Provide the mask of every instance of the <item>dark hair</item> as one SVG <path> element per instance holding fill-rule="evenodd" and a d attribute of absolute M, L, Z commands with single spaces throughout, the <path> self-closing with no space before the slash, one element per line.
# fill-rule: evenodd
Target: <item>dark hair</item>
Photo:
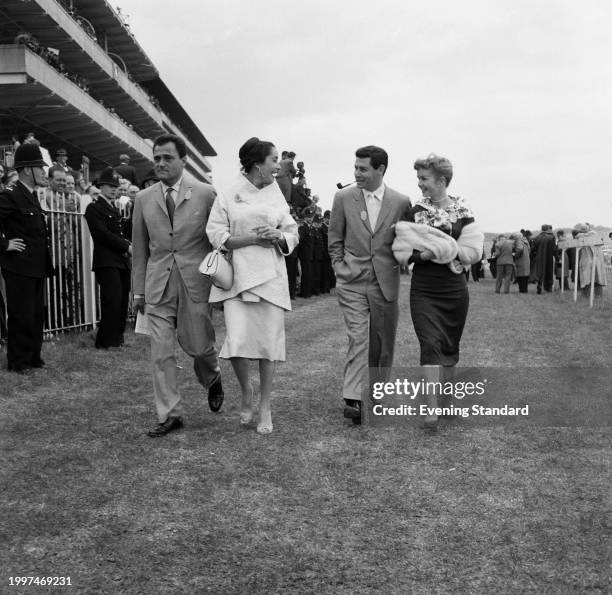
<path fill-rule="evenodd" d="M 187 153 L 187 149 L 185 141 L 180 137 L 176 135 L 167 133 L 159 136 L 155 139 L 153 146 L 153 151 L 157 147 L 168 143 L 172 143 L 174 144 L 180 158 L 186 157 Z"/>
<path fill-rule="evenodd" d="M 374 169 L 378 169 L 382 165 L 386 166 L 383 175 L 387 172 L 388 166 L 388 155 L 385 150 L 376 146 L 370 145 L 357 149 L 354 155 L 358 158 L 370 158 L 370 163 Z"/>
<path fill-rule="evenodd" d="M 239 151 L 239 157 L 242 168 L 245 173 L 250 172 L 252 168 L 256 165 L 263 163 L 273 150 L 274 144 L 268 141 L 261 141 L 256 137 L 252 137 L 245 142 L 241 147 Z"/>
<path fill-rule="evenodd" d="M 430 153 L 425 159 L 417 159 L 414 164 L 414 170 L 425 169 L 430 169 L 436 178 L 437 179 L 444 178 L 446 187 L 448 187 L 453 177 L 453 170 L 451 162 L 447 158 L 439 156 L 434 153 Z"/>
<path fill-rule="evenodd" d="M 287 151 L 282 151 L 281 156 L 282 159 L 286 158 L 288 153 Z"/>

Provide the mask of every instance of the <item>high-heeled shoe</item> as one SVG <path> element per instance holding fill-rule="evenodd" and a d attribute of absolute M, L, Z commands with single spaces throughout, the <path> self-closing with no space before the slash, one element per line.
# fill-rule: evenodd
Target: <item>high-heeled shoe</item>
<path fill-rule="evenodd" d="M 253 420 L 256 414 L 256 410 L 253 406 L 254 396 L 254 389 L 252 385 L 250 385 L 251 399 L 250 398 L 251 405 L 251 409 L 248 411 L 240 411 L 240 425 L 246 425 L 250 424 Z"/>
<path fill-rule="evenodd" d="M 261 413 L 260 415 L 259 422 L 256 429 L 257 433 L 264 435 L 270 434 L 273 430 L 273 426 L 272 422 L 271 417 L 269 423 L 265 422 L 263 422 L 261 418 Z"/>

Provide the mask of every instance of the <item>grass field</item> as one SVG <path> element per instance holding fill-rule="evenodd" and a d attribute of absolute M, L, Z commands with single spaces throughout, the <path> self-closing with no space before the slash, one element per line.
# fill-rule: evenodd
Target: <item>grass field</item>
<path fill-rule="evenodd" d="M 238 425 L 237 385 L 228 363 L 223 363 L 227 401 L 221 414 L 212 415 L 187 358 L 181 354 L 181 386 L 186 408 L 184 430 L 154 441 L 144 434 L 154 420 L 146 339 L 130 334 L 125 350 L 106 354 L 93 349 L 91 334 L 46 343 L 43 355 L 50 368 L 24 377 L 0 371 L 2 471 L 0 537 L 0 593 L 42 592 L 33 588 L 8 587 L 10 576 L 70 576 L 73 587 L 56 590 L 90 593 L 514 593 L 612 592 L 610 546 L 612 533 L 609 417 L 596 427 L 555 427 L 447 422 L 435 436 L 426 436 L 417 424 L 408 428 L 354 426 L 342 419 L 341 374 L 346 341 L 341 313 L 333 296 L 298 301 L 287 319 L 288 363 L 279 366 L 273 401 L 274 434 L 265 437 Z M 492 280 L 470 285 L 471 307 L 462 347 L 463 366 L 498 366 L 604 368 L 612 379 L 612 301 L 608 296 L 592 310 L 566 295 L 494 295 Z M 407 277 L 403 282 L 396 364 L 415 365 L 419 349 L 409 319 Z M 222 315 L 216 311 L 214 321 L 222 340 Z M 525 390 L 520 373 L 516 379 L 516 391 Z"/>

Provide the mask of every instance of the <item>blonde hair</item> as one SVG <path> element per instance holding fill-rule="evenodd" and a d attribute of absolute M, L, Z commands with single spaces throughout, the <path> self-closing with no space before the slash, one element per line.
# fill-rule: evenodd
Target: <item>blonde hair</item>
<path fill-rule="evenodd" d="M 446 186 L 448 187 L 453 177 L 453 168 L 451 162 L 447 158 L 439 156 L 434 153 L 430 153 L 425 159 L 417 159 L 414 163 L 414 170 L 427 169 L 431 170 L 437 179 L 444 177 Z"/>

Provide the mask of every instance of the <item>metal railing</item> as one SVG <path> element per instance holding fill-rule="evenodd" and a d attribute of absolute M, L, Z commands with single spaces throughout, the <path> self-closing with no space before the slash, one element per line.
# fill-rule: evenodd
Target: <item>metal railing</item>
<path fill-rule="evenodd" d="M 46 215 L 53 272 L 53 276 L 46 278 L 45 300 L 46 310 L 44 330 L 47 335 L 74 330 L 87 330 L 93 328 L 99 319 L 99 293 L 91 267 L 93 250 L 93 242 L 82 214 L 90 201 L 89 197 L 76 194 L 56 194 L 47 189 L 38 189 L 38 199 Z"/>

